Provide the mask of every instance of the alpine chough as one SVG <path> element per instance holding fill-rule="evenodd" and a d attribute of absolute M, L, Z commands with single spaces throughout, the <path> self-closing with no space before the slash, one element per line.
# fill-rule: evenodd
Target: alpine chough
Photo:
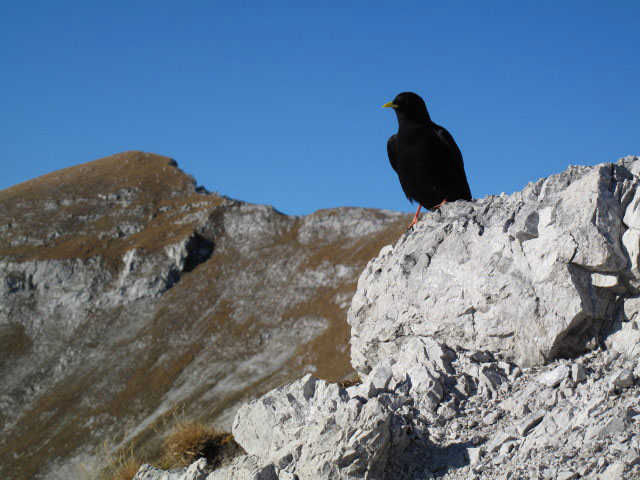
<path fill-rule="evenodd" d="M 416 201 L 419 205 L 410 228 L 418 222 L 418 215 L 422 207 L 434 210 L 446 203 L 462 199 L 471 201 L 471 194 L 465 174 L 462 155 L 452 136 L 444 127 L 432 122 L 424 101 L 419 95 L 411 92 L 404 92 L 397 95 L 394 100 L 383 105 L 395 109 L 399 125 L 398 133 L 391 136 L 387 143 L 387 151 L 391 165 L 398 175 L 401 186 L 406 196 L 411 202 Z"/>

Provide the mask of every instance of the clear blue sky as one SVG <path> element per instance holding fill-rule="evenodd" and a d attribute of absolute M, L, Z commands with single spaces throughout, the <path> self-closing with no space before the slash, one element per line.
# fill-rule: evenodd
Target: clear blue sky
<path fill-rule="evenodd" d="M 162 1 L 38 1 L 0 0 L 0 189 L 45 173 L 126 150 L 147 150 L 172 157 L 205 188 L 250 202 L 271 204 L 285 213 L 303 214 L 322 208 L 352 205 L 411 211 L 386 157 L 386 139 L 398 129 L 394 113 L 380 106 L 402 91 L 414 91 L 425 98 L 433 120 L 449 128 L 461 148 L 474 197 L 519 190 L 529 181 L 563 170 L 568 164 L 594 164 L 640 153 L 640 1 L 562 1 L 270 2 Z"/>

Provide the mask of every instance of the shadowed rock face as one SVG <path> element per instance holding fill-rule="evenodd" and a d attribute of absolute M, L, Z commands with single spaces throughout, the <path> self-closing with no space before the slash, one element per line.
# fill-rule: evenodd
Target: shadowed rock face
<path fill-rule="evenodd" d="M 622 304 L 638 295 L 638 234 L 640 226 L 638 208 L 638 173 L 640 162 L 633 156 L 616 163 L 591 167 L 570 167 L 567 171 L 530 184 L 521 192 L 498 197 L 491 196 L 472 202 L 458 202 L 448 205 L 421 221 L 413 232 L 404 236 L 395 246 L 386 248 L 363 271 L 349 314 L 349 322 L 352 327 L 352 363 L 355 369 L 366 373 L 382 359 L 395 356 L 402 344 L 412 338 L 434 337 L 453 347 L 499 352 L 522 366 L 538 365 L 557 358 L 570 357 L 596 347 L 605 326 L 607 330 L 623 311 Z"/>
<path fill-rule="evenodd" d="M 91 472 L 102 459 L 95 449 L 107 438 L 122 446 L 133 438 L 142 452 L 154 453 L 160 440 L 154 428 L 178 410 L 228 428 L 240 403 L 309 372 L 334 382 L 350 374 L 346 313 L 359 274 L 369 259 L 403 232 L 406 216 L 384 211 L 350 208 L 321 211 L 305 217 L 288 217 L 267 206 L 251 205 L 204 192 L 168 158 L 140 152 L 128 152 L 53 173 L 0 192 L 0 337 L 3 346 L 0 358 L 0 478 L 74 478 L 81 463 Z"/>

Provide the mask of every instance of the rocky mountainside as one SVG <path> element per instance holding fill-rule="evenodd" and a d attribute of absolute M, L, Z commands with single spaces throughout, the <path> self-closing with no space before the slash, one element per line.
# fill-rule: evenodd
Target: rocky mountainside
<path fill-rule="evenodd" d="M 164 472 L 147 465 L 140 468 L 135 480 L 302 479 L 571 479 L 584 478 L 610 480 L 640 478 L 640 158 L 627 157 L 615 163 L 575 168 L 528 185 L 522 192 L 447 205 L 422 220 L 415 229 L 381 251 L 362 273 L 349 313 L 352 364 L 363 382 L 344 388 L 309 374 L 242 406 L 233 423 L 233 435 L 247 453 L 221 469 L 210 471 L 204 458 L 184 470 Z"/>
<path fill-rule="evenodd" d="M 286 216 L 266 206 L 248 204 L 203 191 L 168 158 L 140 152 L 128 152 L 55 172 L 0 192 L 0 402 L 0 479 L 76 478 L 80 467 L 94 473 L 103 463 L 99 447 L 106 439 L 116 448 L 133 442 L 142 453 L 153 454 L 161 442 L 155 430 L 163 421 L 170 421 L 176 411 L 229 428 L 240 404 L 308 372 L 332 382 L 350 375 L 346 314 L 360 272 L 381 247 L 396 240 L 404 230 L 406 214 L 353 208 L 320 211 L 305 217 Z"/>

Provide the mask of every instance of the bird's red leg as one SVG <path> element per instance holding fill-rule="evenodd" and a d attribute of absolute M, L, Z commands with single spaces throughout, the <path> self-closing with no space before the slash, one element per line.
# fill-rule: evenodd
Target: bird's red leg
<path fill-rule="evenodd" d="M 413 227 L 418 221 L 418 216 L 420 211 L 422 207 L 423 206 L 419 204 L 419 206 L 413 219 L 412 223 L 408 226 L 407 230 L 411 230 Z"/>
<path fill-rule="evenodd" d="M 445 197 L 442 202 L 439 204 L 433 207 L 432 210 L 436 210 L 447 203 L 447 199 Z"/>

